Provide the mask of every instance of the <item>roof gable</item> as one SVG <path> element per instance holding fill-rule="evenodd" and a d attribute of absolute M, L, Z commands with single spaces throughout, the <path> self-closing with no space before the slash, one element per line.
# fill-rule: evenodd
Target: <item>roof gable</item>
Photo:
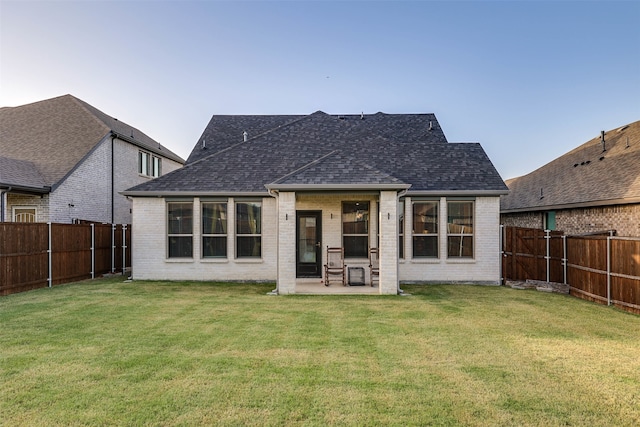
<path fill-rule="evenodd" d="M 5 157 L 20 161 L 30 162 L 38 171 L 47 186 L 53 187 L 57 184 L 102 141 L 109 136 L 112 131 L 117 133 L 127 140 L 151 151 L 163 153 L 167 157 L 182 162 L 180 158 L 138 130 L 105 114 L 86 103 L 70 95 L 66 95 L 17 107 L 7 107 L 0 109 L 0 152 Z"/>
<path fill-rule="evenodd" d="M 353 116 L 340 118 L 319 111 L 264 132 L 244 142 L 239 142 L 191 162 L 181 169 L 128 190 L 125 194 L 142 195 L 180 193 L 203 194 L 266 193 L 265 186 L 311 186 L 377 185 L 381 188 L 391 185 L 395 188 L 411 187 L 411 191 L 424 192 L 464 191 L 501 193 L 507 191 L 504 183 L 479 144 L 448 144 L 438 126 L 432 125 L 433 139 L 422 137 L 417 139 L 392 138 L 379 134 L 379 129 L 390 129 L 384 122 L 387 118 L 381 115 L 378 122 Z M 415 131 L 405 130 L 403 135 L 418 135 L 425 132 L 421 124 Z M 433 115 L 423 115 L 435 119 Z"/>
<path fill-rule="evenodd" d="M 583 206 L 626 203 L 640 200 L 640 121 L 605 132 L 605 145 L 601 141 L 601 137 L 597 136 L 529 174 L 508 181 L 510 194 L 501 198 L 501 210 L 506 211 L 547 210 L 553 208 L 575 205 Z"/>

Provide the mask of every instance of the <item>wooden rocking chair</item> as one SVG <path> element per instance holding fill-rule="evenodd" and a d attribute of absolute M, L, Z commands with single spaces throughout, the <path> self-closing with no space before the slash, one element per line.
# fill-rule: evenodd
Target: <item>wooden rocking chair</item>
<path fill-rule="evenodd" d="M 379 283 L 379 248 L 370 248 L 369 253 L 369 259 L 370 277 L 371 287 L 375 286 L 374 285 L 374 280 Z"/>
<path fill-rule="evenodd" d="M 344 263 L 344 252 L 343 248 L 329 247 L 327 245 L 327 262 L 324 266 L 325 274 L 325 286 L 329 286 L 332 280 L 339 281 L 344 286 L 346 286 L 346 266 Z"/>

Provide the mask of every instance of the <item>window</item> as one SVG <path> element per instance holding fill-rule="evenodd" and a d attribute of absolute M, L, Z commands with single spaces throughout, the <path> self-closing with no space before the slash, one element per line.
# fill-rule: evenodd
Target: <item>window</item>
<path fill-rule="evenodd" d="M 168 202 L 168 258 L 187 258 L 193 256 L 193 202 Z"/>
<path fill-rule="evenodd" d="M 343 245 L 345 258 L 368 258 L 369 206 L 369 202 L 344 202 L 342 212 L 343 238 Z"/>
<path fill-rule="evenodd" d="M 438 245 L 438 202 L 434 201 L 426 202 L 413 202 L 413 258 L 436 258 L 439 256 Z"/>
<path fill-rule="evenodd" d="M 448 232 L 448 252 L 447 256 L 450 258 L 473 258 L 474 254 L 473 230 L 474 228 L 474 203 L 471 201 L 450 201 L 448 204 L 448 222 L 447 226 Z"/>
<path fill-rule="evenodd" d="M 552 231 L 556 229 L 556 215 L 555 211 L 547 211 L 549 212 L 544 212 L 543 221 L 543 229 L 546 230 L 550 230 Z"/>
<path fill-rule="evenodd" d="M 36 222 L 36 207 L 13 207 L 13 222 Z"/>
<path fill-rule="evenodd" d="M 399 227 L 398 231 L 399 239 L 398 243 L 399 251 L 399 258 L 404 260 L 404 227 L 405 223 L 404 219 L 405 211 L 405 204 L 404 200 L 399 202 L 398 209 Z"/>
<path fill-rule="evenodd" d="M 261 202 L 241 202 L 236 204 L 236 252 L 237 258 L 252 257 L 261 257 Z"/>
<path fill-rule="evenodd" d="M 227 203 L 221 202 L 202 202 L 202 257 L 227 257 Z"/>
<path fill-rule="evenodd" d="M 159 177 L 161 173 L 161 158 L 152 155 L 146 152 L 140 151 L 138 158 L 139 173 L 146 176 L 155 177 Z"/>

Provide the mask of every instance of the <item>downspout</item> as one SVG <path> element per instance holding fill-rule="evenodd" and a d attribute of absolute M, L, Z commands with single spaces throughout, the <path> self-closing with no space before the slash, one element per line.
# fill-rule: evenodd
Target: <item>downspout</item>
<path fill-rule="evenodd" d="M 111 224 L 114 224 L 115 206 L 114 208 L 115 196 L 114 198 L 115 188 L 114 178 L 115 172 L 114 149 L 114 141 L 117 137 L 115 133 L 114 134 L 112 130 L 111 137 Z"/>
<path fill-rule="evenodd" d="M 0 191 L 0 222 L 4 222 L 5 220 L 5 194 L 7 194 L 13 189 L 10 185 L 7 189 Z"/>
<path fill-rule="evenodd" d="M 276 219 L 277 217 L 276 226 L 276 289 L 268 293 L 268 295 L 278 295 L 279 281 L 279 265 L 280 261 L 279 252 L 280 237 L 279 230 L 279 201 L 278 192 L 275 190 L 269 190 L 269 195 L 275 198 L 276 202 Z"/>

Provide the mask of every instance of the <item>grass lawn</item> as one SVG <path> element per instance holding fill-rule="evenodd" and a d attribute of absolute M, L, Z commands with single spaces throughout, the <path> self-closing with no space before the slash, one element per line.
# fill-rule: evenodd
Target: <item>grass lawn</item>
<path fill-rule="evenodd" d="M 0 298 L 0 425 L 61 425 L 319 425 L 450 425 L 623 426 L 640 425 L 640 317 L 566 296 L 498 287 L 460 286 L 402 286 L 412 296 L 266 296 L 274 285 L 162 282 L 125 282 L 116 277 L 33 291 Z"/>

